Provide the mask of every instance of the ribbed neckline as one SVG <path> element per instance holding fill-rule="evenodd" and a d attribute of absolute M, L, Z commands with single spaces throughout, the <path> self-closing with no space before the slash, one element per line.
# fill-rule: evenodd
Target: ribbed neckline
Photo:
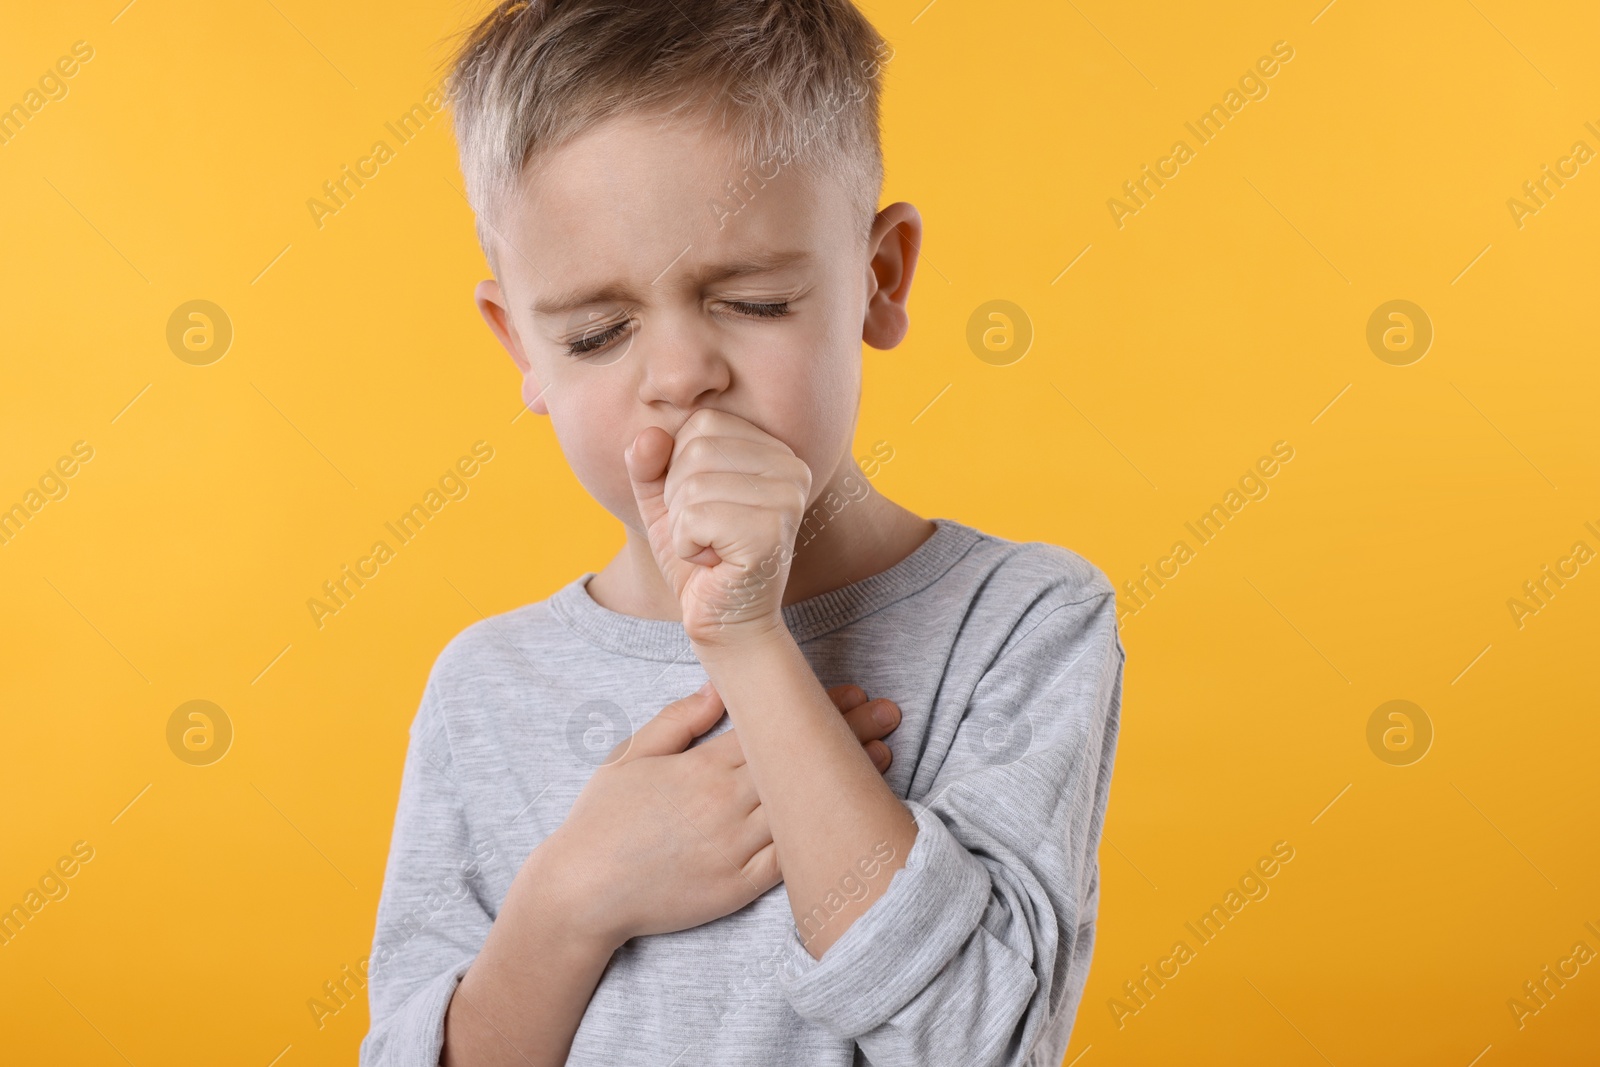
<path fill-rule="evenodd" d="M 953 519 L 934 517 L 935 531 L 906 557 L 885 570 L 838 588 L 782 607 L 784 623 L 799 644 L 839 628 L 928 586 L 951 568 L 984 534 Z M 571 630 L 592 643 L 616 653 L 641 659 L 694 662 L 693 647 L 681 622 L 636 617 L 607 609 L 594 600 L 585 587 L 598 572 L 586 572 L 550 596 L 547 602 L 553 615 Z"/>

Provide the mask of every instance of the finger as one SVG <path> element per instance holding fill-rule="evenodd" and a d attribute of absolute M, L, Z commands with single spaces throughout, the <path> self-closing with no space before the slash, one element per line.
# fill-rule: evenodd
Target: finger
<path fill-rule="evenodd" d="M 881 774 L 886 772 L 892 761 L 892 753 L 886 745 L 880 740 L 873 740 L 866 743 L 864 749 L 875 767 Z"/>
<path fill-rule="evenodd" d="M 734 830 L 736 855 L 748 857 L 753 857 L 761 853 L 763 849 L 772 847 L 774 843 L 765 809 L 758 805 L 745 815 Z M 776 855 L 774 851 L 773 858 L 775 865 Z"/>
<path fill-rule="evenodd" d="M 807 489 L 792 481 L 725 471 L 698 471 L 685 476 L 674 493 L 671 473 L 663 496 L 668 515 L 663 528 L 671 532 L 673 551 L 690 564 L 713 567 L 738 550 L 739 541 L 719 545 L 721 524 L 749 521 L 738 516 L 782 516 L 804 510 Z M 787 535 L 790 525 L 780 522 L 759 522 L 758 527 L 777 527 Z M 712 513 L 709 522 L 717 524 L 714 529 L 708 529 L 702 513 Z"/>
<path fill-rule="evenodd" d="M 729 729 L 718 736 L 695 746 L 690 755 L 698 754 L 700 758 L 710 760 L 714 766 L 727 770 L 743 766 L 746 760 L 735 729 Z"/>
<path fill-rule="evenodd" d="M 830 698 L 841 711 L 848 711 L 866 702 L 866 692 L 860 687 L 851 683 L 829 688 L 827 692 Z"/>
<path fill-rule="evenodd" d="M 674 508 L 670 520 L 669 544 L 676 559 L 701 563 L 700 556 L 709 548 L 720 561 L 727 560 L 751 570 L 793 544 L 804 502 L 796 490 L 794 498 L 781 509 L 754 507 L 722 501 L 705 501 Z M 706 561 L 705 566 L 717 565 Z"/>
<path fill-rule="evenodd" d="M 864 742 L 885 737 L 899 725 L 901 716 L 898 706 L 891 701 L 881 698 L 860 705 L 844 713 L 845 720 L 860 741 Z M 890 721 L 884 724 L 878 720 L 878 713 L 885 710 L 890 713 Z"/>
<path fill-rule="evenodd" d="M 799 489 L 797 482 L 790 478 L 723 470 L 699 470 L 687 472 L 675 482 L 671 472 L 667 477 L 663 498 L 669 514 L 689 506 L 707 502 L 726 502 L 751 507 L 775 509 L 792 507 Z"/>
<path fill-rule="evenodd" d="M 728 809 L 740 813 L 747 818 L 762 807 L 761 799 L 755 787 L 754 780 L 747 765 L 741 765 L 730 770 L 734 794 Z"/>
<path fill-rule="evenodd" d="M 624 458 L 636 502 L 644 528 L 648 532 L 666 515 L 666 505 L 663 498 L 666 470 L 674 445 L 674 439 L 663 428 L 651 426 L 640 433 L 625 452 Z"/>
<path fill-rule="evenodd" d="M 666 503 L 672 503 L 683 479 L 697 473 L 716 472 L 730 473 L 753 480 L 768 479 L 792 480 L 801 476 L 800 469 L 805 464 L 780 444 L 732 437 L 710 436 L 686 437 L 681 433 L 675 441 L 664 490 Z"/>
<path fill-rule="evenodd" d="M 654 717 L 617 746 L 608 762 L 620 763 L 647 756 L 663 755 L 684 752 L 695 738 L 704 733 L 719 721 L 725 709 L 723 701 L 709 680 L 701 690 L 667 705 Z"/>
<path fill-rule="evenodd" d="M 783 881 L 775 843 L 768 843 L 758 850 L 747 860 L 742 869 L 745 876 L 763 894 Z"/>
<path fill-rule="evenodd" d="M 693 411 L 679 429 L 675 438 L 684 443 L 702 436 L 737 438 L 765 443 L 780 450 L 792 452 L 787 444 L 747 419 L 729 412 L 706 408 Z"/>

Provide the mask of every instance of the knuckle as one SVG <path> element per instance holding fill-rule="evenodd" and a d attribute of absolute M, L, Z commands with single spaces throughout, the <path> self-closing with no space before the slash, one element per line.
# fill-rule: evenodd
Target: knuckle
<path fill-rule="evenodd" d="M 679 462 L 694 462 L 702 460 L 709 447 L 709 440 L 704 435 L 698 435 L 683 441 L 680 447 Z M 688 428 L 699 429 L 693 425 L 693 418 Z"/>
<path fill-rule="evenodd" d="M 697 499 L 705 494 L 710 487 L 708 472 L 700 471 L 693 471 L 682 476 L 678 482 L 675 500 L 683 501 Z"/>

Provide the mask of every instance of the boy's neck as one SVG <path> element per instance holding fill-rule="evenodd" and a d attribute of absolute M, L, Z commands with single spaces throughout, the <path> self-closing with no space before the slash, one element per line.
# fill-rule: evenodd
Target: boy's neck
<path fill-rule="evenodd" d="M 828 592 L 881 572 L 903 560 L 934 533 L 934 524 L 874 491 L 852 457 L 846 456 L 837 475 L 817 498 L 811 512 L 823 521 L 803 527 L 802 543 L 796 548 L 783 598 L 784 606 Z M 603 607 L 629 616 L 680 622 L 682 610 L 656 564 L 645 536 L 627 525 L 627 543 L 586 586 L 591 597 Z M 865 498 L 853 499 L 838 487 L 848 477 L 870 488 Z M 847 503 L 831 516 L 823 504 L 830 492 Z"/>

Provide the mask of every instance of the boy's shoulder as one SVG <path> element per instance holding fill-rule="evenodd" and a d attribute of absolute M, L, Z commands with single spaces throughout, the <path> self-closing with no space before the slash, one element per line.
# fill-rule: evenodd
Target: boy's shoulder
<path fill-rule="evenodd" d="M 1115 590 L 1111 581 L 1101 569 L 1078 552 L 1059 544 L 1040 540 L 1020 541 L 968 527 L 974 537 L 969 578 L 983 595 L 1008 600 L 1020 608 L 1052 610 L 1061 606 L 1104 599 L 1114 606 Z"/>
<path fill-rule="evenodd" d="M 1055 543 L 1043 541 L 1015 541 L 968 526 L 976 535 L 984 556 L 997 574 L 1002 573 L 1007 581 L 1021 586 L 1032 587 L 1082 599 L 1088 599 L 1114 593 L 1114 587 L 1102 570 L 1076 551 Z"/>
<path fill-rule="evenodd" d="M 968 527 L 976 535 L 968 579 L 973 588 L 974 599 L 980 598 L 990 605 L 989 618 L 1003 617 L 1010 623 L 1008 645 L 1030 631 L 1039 621 L 1064 608 L 1083 606 L 1083 616 L 1103 618 L 1111 635 L 1115 636 L 1116 595 L 1114 585 L 1100 568 L 1076 551 L 1062 545 L 1039 540 L 1017 541 Z"/>
<path fill-rule="evenodd" d="M 551 596 L 470 622 L 452 636 L 436 656 L 426 682 L 436 699 L 470 698 L 511 680 L 541 677 L 539 664 L 561 655 L 560 643 L 564 631 L 551 612 Z"/>

